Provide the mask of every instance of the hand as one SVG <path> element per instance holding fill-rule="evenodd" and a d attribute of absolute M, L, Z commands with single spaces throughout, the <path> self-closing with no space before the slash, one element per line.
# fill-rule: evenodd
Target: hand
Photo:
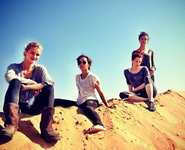
<path fill-rule="evenodd" d="M 39 95 L 40 91 L 41 90 L 33 90 L 33 95 L 35 96 Z"/>
<path fill-rule="evenodd" d="M 132 90 L 131 92 L 135 92 L 137 90 L 133 89 Z"/>
<path fill-rule="evenodd" d="M 22 84 L 22 90 L 21 88 L 22 91 L 27 90 L 26 85 Z"/>
<path fill-rule="evenodd" d="M 111 109 L 116 109 L 116 105 L 114 104 L 113 104 L 109 106 L 106 106 Z"/>
<path fill-rule="evenodd" d="M 152 69 L 150 72 L 150 76 L 153 76 L 154 75 L 154 71 Z"/>

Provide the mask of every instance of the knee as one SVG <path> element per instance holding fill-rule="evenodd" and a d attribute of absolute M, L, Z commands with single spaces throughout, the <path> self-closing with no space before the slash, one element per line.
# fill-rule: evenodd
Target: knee
<path fill-rule="evenodd" d="M 150 76 L 146 76 L 144 79 L 144 81 L 145 85 L 149 84 L 153 84 L 151 83 L 153 82 Z"/>
<path fill-rule="evenodd" d="M 89 106 L 86 106 L 84 109 L 84 111 L 88 113 L 89 112 L 95 111 L 93 107 Z"/>
<path fill-rule="evenodd" d="M 11 86 L 15 88 L 20 88 L 21 87 L 21 83 L 20 80 L 16 79 L 12 79 L 9 84 Z"/>
<path fill-rule="evenodd" d="M 128 98 L 129 96 L 130 95 L 126 92 L 121 92 L 120 91 L 119 96 L 121 99 Z"/>
<path fill-rule="evenodd" d="M 48 85 L 44 87 L 43 90 L 50 93 L 54 93 L 54 89 L 53 85 Z"/>

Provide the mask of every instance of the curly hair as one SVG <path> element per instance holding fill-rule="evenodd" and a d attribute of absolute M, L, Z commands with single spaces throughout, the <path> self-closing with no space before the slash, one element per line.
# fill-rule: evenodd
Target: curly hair
<path fill-rule="evenodd" d="M 89 65 L 89 68 L 88 69 L 90 70 L 91 65 L 93 61 L 91 60 L 92 59 L 87 56 L 83 54 L 82 54 L 75 60 L 77 60 L 77 64 L 83 56 L 84 57 L 86 58 Z"/>
<path fill-rule="evenodd" d="M 148 37 L 148 41 L 149 41 L 149 37 L 148 33 L 142 31 L 139 36 L 138 39 L 141 40 L 139 39 L 143 36 L 147 36 Z"/>

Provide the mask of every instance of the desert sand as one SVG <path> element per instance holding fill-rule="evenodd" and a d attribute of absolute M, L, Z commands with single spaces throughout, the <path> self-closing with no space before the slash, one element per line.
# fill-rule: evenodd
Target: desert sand
<path fill-rule="evenodd" d="M 20 113 L 19 129 L 15 134 L 12 140 L 6 143 L 0 142 L 0 150 L 45 150 L 43 149 L 52 150 L 175 150 L 185 150 L 185 91 L 168 90 L 166 92 L 158 94 L 155 101 L 157 112 L 149 112 L 145 103 L 137 103 L 131 104 L 119 99 L 111 99 L 109 103 L 115 104 L 116 108 L 112 109 L 109 109 L 102 105 L 95 110 L 100 114 L 100 116 L 107 130 L 92 134 L 84 134 L 84 130 L 92 126 L 92 124 L 80 108 L 74 107 L 65 108 L 56 106 L 55 111 L 53 129 L 61 136 L 61 140 L 54 144 L 45 143 L 40 136 L 39 124 L 41 115 L 32 116 L 27 114 Z M 1 111 L 0 116 L 0 129 L 2 129 L 4 125 L 4 115 Z"/>

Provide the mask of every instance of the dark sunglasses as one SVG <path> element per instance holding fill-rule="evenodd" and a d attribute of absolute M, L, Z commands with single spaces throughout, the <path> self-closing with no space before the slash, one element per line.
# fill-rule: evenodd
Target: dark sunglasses
<path fill-rule="evenodd" d="M 82 62 L 84 66 L 87 62 L 86 61 L 80 62 L 82 61 L 78 61 L 78 65 L 80 65 Z"/>

